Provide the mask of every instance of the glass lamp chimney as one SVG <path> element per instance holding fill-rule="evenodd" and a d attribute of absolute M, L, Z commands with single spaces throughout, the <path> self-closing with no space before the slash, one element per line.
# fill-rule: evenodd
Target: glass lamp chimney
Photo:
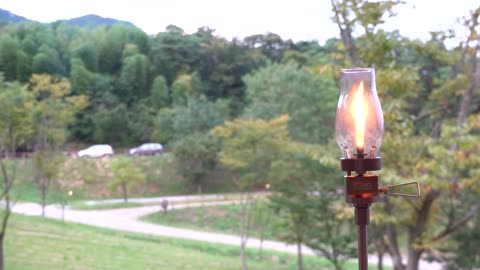
<path fill-rule="evenodd" d="M 341 83 L 340 96 L 336 112 L 335 135 L 337 143 L 341 149 L 343 158 L 353 158 L 376 157 L 380 148 L 384 131 L 383 113 L 376 89 L 375 78 L 375 70 L 372 68 L 354 68 L 350 69 L 341 69 Z"/>

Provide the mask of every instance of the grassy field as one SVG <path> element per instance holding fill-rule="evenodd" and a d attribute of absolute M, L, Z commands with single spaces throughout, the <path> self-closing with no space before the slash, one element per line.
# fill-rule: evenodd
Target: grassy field
<path fill-rule="evenodd" d="M 241 209 L 240 205 L 221 205 L 217 206 L 187 208 L 171 211 L 165 214 L 157 212 L 143 217 L 140 219 L 151 223 L 198 230 L 216 232 L 238 235 L 241 233 L 239 227 L 241 215 Z M 272 210 L 267 207 L 265 208 L 259 208 L 264 211 L 272 211 L 269 215 L 268 221 L 260 226 L 255 224 L 255 211 L 253 212 L 254 222 L 250 235 L 257 238 L 262 234 L 264 239 L 275 240 L 281 240 L 280 237 L 282 230 L 276 225 L 279 221 L 277 217 Z M 356 269 L 356 266 L 350 262 L 346 262 L 346 269 Z M 376 269 L 373 265 L 369 265 L 369 269 Z M 384 269 L 392 269 L 389 267 L 384 267 Z"/>
<path fill-rule="evenodd" d="M 240 235 L 240 229 L 239 227 L 241 215 L 241 209 L 239 205 L 225 205 L 221 206 L 203 207 L 186 208 L 168 212 L 167 214 L 159 213 L 154 213 L 143 217 L 140 219 L 152 223 L 184 228 L 197 229 L 205 231 L 220 232 L 231 234 Z M 254 237 L 260 237 L 261 232 L 265 239 L 271 239 L 275 240 L 279 239 L 278 235 L 281 233 L 275 225 L 277 222 L 277 217 L 271 213 L 269 222 L 260 226 L 254 224 L 251 234 Z"/>
<path fill-rule="evenodd" d="M 199 242 L 141 235 L 92 227 L 78 224 L 65 223 L 58 221 L 24 216 L 14 215 L 10 222 L 6 239 L 6 269 L 13 270 L 65 270 L 69 269 L 108 270 L 133 270 L 160 269 L 165 270 L 190 269 L 199 270 L 203 269 L 216 270 L 240 269 L 239 251 L 238 247 L 210 244 Z M 249 269 L 295 269 L 295 256 L 288 254 L 269 252 L 264 252 L 262 259 L 258 258 L 256 248 L 248 250 Z M 329 269 L 328 263 L 320 258 L 307 256 L 305 260 L 305 269 Z M 349 264 L 347 269 L 356 269 L 355 264 Z"/>

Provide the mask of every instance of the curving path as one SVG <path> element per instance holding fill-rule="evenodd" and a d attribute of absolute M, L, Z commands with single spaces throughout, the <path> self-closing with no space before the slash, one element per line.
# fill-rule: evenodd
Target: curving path
<path fill-rule="evenodd" d="M 47 218 L 62 219 L 63 217 L 66 221 L 113 229 L 152 235 L 162 236 L 217 243 L 240 246 L 240 236 L 198 231 L 189 229 L 183 229 L 153 224 L 138 220 L 139 217 L 153 213 L 161 210 L 161 206 L 147 206 L 118 209 L 100 210 L 76 210 L 65 208 L 62 214 L 62 208 L 58 205 L 48 205 L 45 210 Z M 41 215 L 41 206 L 34 203 L 16 203 L 12 209 L 15 213 L 27 215 L 33 215 L 37 216 Z M 276 251 L 292 253 L 296 253 L 296 246 L 290 245 L 282 242 L 265 240 L 263 242 L 263 248 Z M 169 197 L 142 199 L 132 199 L 128 201 L 145 202 L 159 202 L 164 199 L 171 201 L 185 202 L 190 199 L 198 201 L 199 197 L 195 196 L 177 196 L 173 197 Z M 176 204 L 174 209 L 190 207 L 196 207 L 212 205 L 229 204 L 234 203 L 231 201 L 216 201 L 212 202 L 200 202 Z M 423 270 L 437 270 L 441 269 L 441 265 L 439 264 L 422 261 L 419 268 Z M 260 240 L 255 238 L 249 238 L 247 246 L 251 248 L 258 248 L 260 245 Z M 377 256 L 369 256 L 369 263 L 375 263 L 377 260 Z M 384 258 L 384 265 L 392 266 L 392 262 L 388 258 Z M 303 247 L 304 254 L 314 254 L 309 248 Z M 103 203 L 113 203 L 118 201 L 108 200 Z M 210 200 L 215 199 L 210 196 Z"/>

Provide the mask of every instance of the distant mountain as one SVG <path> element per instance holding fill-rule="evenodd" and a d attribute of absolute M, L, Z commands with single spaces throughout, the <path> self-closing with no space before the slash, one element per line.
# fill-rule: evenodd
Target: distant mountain
<path fill-rule="evenodd" d="M 122 24 L 131 27 L 138 28 L 132 23 L 127 21 L 123 21 L 111 18 L 104 18 L 100 16 L 92 14 L 88 15 L 87 15 L 80 17 L 74 18 L 66 20 L 61 20 L 68 23 L 74 25 L 82 27 L 93 27 L 93 28 L 101 26 L 110 26 L 118 24 Z"/>
<path fill-rule="evenodd" d="M 26 18 L 12 13 L 6 10 L 0 9 L 0 22 L 9 22 L 13 23 L 30 21 L 30 20 Z"/>
<path fill-rule="evenodd" d="M 93 28 L 103 26 L 110 26 L 118 24 L 122 24 L 130 27 L 137 28 L 133 23 L 127 21 L 123 21 L 111 18 L 104 18 L 97 15 L 91 14 L 75 18 L 64 20 L 58 20 L 73 25 L 83 27 L 89 27 Z M 0 22 L 6 22 L 15 23 L 33 21 L 26 18 L 12 13 L 6 10 L 0 9 Z"/>

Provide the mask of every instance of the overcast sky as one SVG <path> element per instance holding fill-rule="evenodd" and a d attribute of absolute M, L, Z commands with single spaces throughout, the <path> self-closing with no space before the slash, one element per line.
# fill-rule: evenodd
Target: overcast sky
<path fill-rule="evenodd" d="M 332 22 L 330 18 L 332 16 L 330 0 L 227 0 L 95 0 L 1 0 L 0 7 L 18 15 L 42 22 L 49 22 L 92 14 L 131 22 L 149 34 L 155 34 L 164 30 L 167 25 L 173 24 L 182 28 L 188 33 L 195 32 L 199 27 L 208 26 L 216 30 L 216 34 L 227 38 L 242 37 L 249 35 L 270 32 L 278 34 L 284 39 L 303 40 L 317 40 L 322 43 L 329 38 L 338 36 L 338 28 Z M 385 27 L 389 30 L 398 29 L 402 35 L 412 38 L 428 39 L 428 31 L 443 30 L 456 24 L 456 19 L 463 16 L 467 16 L 469 11 L 479 7 L 479 0 L 406 0 L 407 4 L 397 8 L 398 15 L 395 19 L 390 19 Z"/>

